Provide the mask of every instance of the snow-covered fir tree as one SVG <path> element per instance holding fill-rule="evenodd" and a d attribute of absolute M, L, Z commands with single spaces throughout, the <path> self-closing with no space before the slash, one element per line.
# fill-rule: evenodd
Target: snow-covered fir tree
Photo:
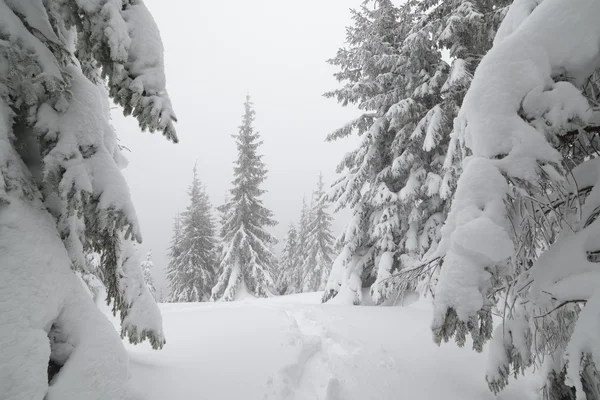
<path fill-rule="evenodd" d="M 302 293 L 304 289 L 305 275 L 303 266 L 309 257 L 308 244 L 309 226 L 311 218 L 312 203 L 310 207 L 303 196 L 298 225 L 291 224 L 287 234 L 280 264 L 284 268 L 280 271 L 285 271 L 285 276 L 279 275 L 279 282 L 285 285 L 285 294 Z"/>
<path fill-rule="evenodd" d="M 169 271 L 178 271 L 174 266 L 175 260 L 178 260 L 182 252 L 182 231 L 181 216 L 179 212 L 178 212 L 174 219 L 173 224 L 173 233 L 168 253 L 169 262 L 167 266 L 167 278 L 169 281 Z M 171 297 L 169 294 L 169 301 Z"/>
<path fill-rule="evenodd" d="M 447 51 L 449 57 L 452 61 L 448 77 L 441 88 L 442 96 L 440 106 L 447 114 L 447 131 L 452 130 L 452 122 L 457 115 L 466 92 L 470 85 L 473 74 L 483 55 L 490 49 L 495 34 L 513 0 L 452 0 L 448 1 L 436 0 L 410 0 L 406 7 L 414 7 L 416 14 L 411 31 L 411 36 L 428 37 L 435 48 L 441 51 Z M 449 198 L 452 194 L 461 170 L 461 161 L 469 153 L 453 133 L 446 158 L 443 179 L 444 190 L 440 194 L 445 198 Z"/>
<path fill-rule="evenodd" d="M 297 256 L 298 252 L 298 233 L 294 223 L 290 223 L 284 242 L 283 248 L 278 265 L 278 272 L 276 285 L 279 293 L 283 295 L 284 294 L 296 293 L 299 279 L 298 275 L 301 275 L 302 270 Z"/>
<path fill-rule="evenodd" d="M 220 207 L 217 208 L 218 216 L 218 229 L 220 240 L 218 240 L 216 254 L 217 252 L 216 265 L 215 276 L 219 277 L 222 271 L 221 268 L 221 264 L 224 258 L 227 244 L 222 236 L 223 232 L 223 227 L 227 220 L 227 210 Z M 227 204 L 229 200 L 229 195 L 227 192 L 224 197 L 224 201 L 223 204 Z"/>
<path fill-rule="evenodd" d="M 295 282 L 292 287 L 293 292 L 289 293 L 301 293 L 303 290 L 304 280 L 304 276 L 302 267 L 305 261 L 308 257 L 308 234 L 309 224 L 311 216 L 312 204 L 310 206 L 307 204 L 306 197 L 303 197 L 298 228 L 298 236 L 296 252 L 296 259 L 300 266 L 295 275 Z"/>
<path fill-rule="evenodd" d="M 419 16 L 409 4 L 398 8 L 390 1 L 365 1 L 360 9 L 353 11 L 354 25 L 347 29 L 347 48 L 341 49 L 331 63 L 342 70 L 334 76 L 344 84 L 341 88 L 326 94 L 344 105 L 354 104 L 365 111 L 363 115 L 329 135 L 328 140 L 337 140 L 355 133 L 363 138 L 358 148 L 345 156 L 338 168 L 343 175 L 327 194 L 327 199 L 337 202 L 337 208 L 350 207 L 353 215 L 347 227 L 338 240 L 341 251 L 336 256 L 323 298 L 325 302 L 344 290 L 344 297 L 356 304 L 362 301 L 361 287 L 371 285 L 371 295 L 376 303 L 383 303 L 399 285 L 407 285 L 401 280 L 391 278 L 394 273 L 411 267 L 436 247 L 439 237 L 439 229 L 445 218 L 446 206 L 442 193 L 451 191 L 443 183 L 443 162 L 449 140 L 450 114 L 443 104 L 442 88 L 448 77 L 449 67 L 443 60 L 430 34 L 409 31 Z"/>
<path fill-rule="evenodd" d="M 196 165 L 193 169 L 193 178 L 188 192 L 189 198 L 189 204 L 174 227 L 174 234 L 167 274 L 170 286 L 170 302 L 191 302 L 208 301 L 214 284 L 217 255 L 217 243 L 212 206 L 205 189 L 200 182 L 197 174 Z"/>
<path fill-rule="evenodd" d="M 126 182 L 119 170 L 125 165 L 109 115 L 109 97 L 129 115 L 134 115 L 142 129 L 161 132 L 170 140 L 177 141 L 173 124 L 175 118 L 165 86 L 162 43 L 155 23 L 142 0 L 119 0 L 107 2 L 22 0 L 0 2 L 0 106 L 0 282 L 0 315 L 7 316 L 0 325 L 0 363 L 3 371 L 10 371 L 10 379 L 2 379 L 2 398 L 45 399 L 124 398 L 128 376 L 127 354 L 113 326 L 97 308 L 76 273 L 87 272 L 86 255 L 95 253 L 100 256 L 99 274 L 114 312 L 120 315 L 122 336 L 135 343 L 148 338 L 154 348 L 162 347 L 164 340 L 160 313 L 144 282 L 139 257 L 132 243 L 141 241 L 141 234 Z"/>
<path fill-rule="evenodd" d="M 324 290 L 331 269 L 332 261 L 333 247 L 335 240 L 331 232 L 331 228 L 333 217 L 327 212 L 327 205 L 324 198 L 325 191 L 324 190 L 325 186 L 322 175 L 320 173 L 316 191 L 313 194 L 313 205 L 310 212 L 307 227 L 305 250 L 306 254 L 302 261 L 301 267 L 303 279 L 303 292 Z"/>
<path fill-rule="evenodd" d="M 221 236 L 224 243 L 224 254 L 220 265 L 221 273 L 212 292 L 212 299 L 229 301 L 234 300 L 238 291 L 247 291 L 256 296 L 264 296 L 276 286 L 270 273 L 275 270 L 276 258 L 270 248 L 278 241 L 265 229 L 276 224 L 271 211 L 264 206 L 260 196 L 266 192 L 260 187 L 266 178 L 267 170 L 258 149 L 261 143 L 259 133 L 253 129 L 255 112 L 249 94 L 244 105 L 245 110 L 239 132 L 235 137 L 238 155 L 234 168 L 234 177 L 229 201 L 219 208 L 225 219 L 222 229 Z"/>
<path fill-rule="evenodd" d="M 166 296 L 163 288 L 161 287 L 158 291 L 156 297 L 157 304 L 158 303 L 164 303 L 168 301 L 167 296 Z"/>
<path fill-rule="evenodd" d="M 144 281 L 148 289 L 156 300 L 156 290 L 154 284 L 154 280 L 152 275 L 152 271 L 154 267 L 152 260 L 152 253 L 153 252 L 149 251 L 146 256 L 146 260 L 141 263 L 141 265 Z"/>
<path fill-rule="evenodd" d="M 478 66 L 454 126 L 456 140 L 464 145 L 471 155 L 465 159 L 450 212 L 443 230 L 438 253 L 444 259 L 435 296 L 433 331 L 438 342 L 454 339 L 461 347 L 469 334 L 477 351 L 491 338 L 487 380 L 494 393 L 505 387 L 511 375 L 517 376 L 527 368 L 537 366 L 548 378 L 542 394 L 548 399 L 600 399 L 599 349 L 597 337 L 600 309 L 598 258 L 600 222 L 597 217 L 600 209 L 598 148 L 600 127 L 599 91 L 600 28 L 596 17 L 600 12 L 600 2 L 593 0 L 562 1 L 558 0 L 531 1 L 517 0 L 511 7 L 494 40 L 494 45 Z M 505 318 L 494 330 L 492 315 L 495 310 Z"/>

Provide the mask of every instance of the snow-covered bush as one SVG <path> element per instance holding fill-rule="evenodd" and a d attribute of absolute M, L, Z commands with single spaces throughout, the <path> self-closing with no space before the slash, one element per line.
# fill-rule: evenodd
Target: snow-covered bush
<path fill-rule="evenodd" d="M 93 1 L 77 0 L 0 0 L 0 248 L 0 392 L 5 399 L 118 399 L 123 398 L 127 376 L 127 357 L 118 335 L 108 320 L 97 308 L 78 275 L 83 278 L 98 274 L 107 290 L 107 299 L 121 318 L 121 334 L 136 343 L 147 338 L 156 349 L 164 344 L 160 314 L 144 282 L 134 241 L 141 241 L 140 230 L 126 183 L 119 169 L 125 164 L 109 119 L 109 96 L 129 114 L 134 114 L 143 129 L 163 132 L 170 140 L 177 141 L 173 123 L 175 119 L 165 87 L 162 46 L 157 28 L 142 0 Z M 87 256 L 92 253 L 100 254 L 99 271 L 90 271 Z"/>

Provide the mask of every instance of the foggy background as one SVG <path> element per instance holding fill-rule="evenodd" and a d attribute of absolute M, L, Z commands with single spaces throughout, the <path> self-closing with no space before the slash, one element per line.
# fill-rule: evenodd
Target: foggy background
<path fill-rule="evenodd" d="M 263 197 L 264 205 L 271 209 L 279 225 L 270 230 L 282 242 L 290 222 L 298 222 L 303 194 L 309 201 L 321 170 L 327 186 L 336 178 L 335 168 L 345 153 L 353 149 L 359 139 L 355 137 L 332 143 L 323 142 L 327 134 L 360 114 L 352 107 L 342 108 L 335 100 L 322 97 L 323 92 L 339 87 L 332 75 L 337 70 L 326 63 L 344 43 L 345 29 L 351 22 L 349 9 L 360 5 L 360 0 L 309 0 L 293 3 L 271 0 L 235 0 L 229 1 L 145 0 L 159 27 L 165 49 L 167 86 L 179 121 L 176 126 L 180 140 L 179 144 L 172 144 L 158 133 L 141 132 L 133 118 L 124 118 L 120 109 L 113 110 L 113 122 L 122 142 L 131 152 L 124 151 L 130 163 L 124 171 L 141 226 L 144 240 L 140 247 L 142 260 L 151 249 L 157 290 L 168 293 L 165 275 L 174 217 L 187 206 L 193 166 L 197 163 L 199 178 L 206 188 L 214 207 L 222 204 L 232 179 L 233 165 L 237 153 L 233 136 L 240 125 L 246 93 L 250 93 L 256 112 L 255 129 L 259 131 L 264 142 L 260 150 L 269 171 L 263 188 L 269 191 Z M 349 214 L 343 211 L 335 216 L 334 235 L 338 236 Z"/>

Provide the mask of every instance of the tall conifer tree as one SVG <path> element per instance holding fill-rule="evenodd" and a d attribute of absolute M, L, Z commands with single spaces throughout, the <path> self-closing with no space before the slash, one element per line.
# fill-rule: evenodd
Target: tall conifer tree
<path fill-rule="evenodd" d="M 271 275 L 276 263 L 276 258 L 269 248 L 278 241 L 265 229 L 276 224 L 271 211 L 264 206 L 260 196 L 266 192 L 260 186 L 266 180 L 267 170 L 258 149 L 261 143 L 259 133 L 254 130 L 255 112 L 249 94 L 244 105 L 245 110 L 239 132 L 235 137 L 238 153 L 234 168 L 234 177 L 229 201 L 219 208 L 225 218 L 221 234 L 225 247 L 220 267 L 222 272 L 212 292 L 212 300 L 234 301 L 237 291 L 246 290 L 256 296 L 266 296 L 270 288 L 274 288 L 275 284 Z"/>
<path fill-rule="evenodd" d="M 334 184 L 328 196 L 339 208 L 350 207 L 354 215 L 339 240 L 342 250 L 338 253 L 323 299 L 328 300 L 344 287 L 355 293 L 354 303 L 361 303 L 361 286 L 370 286 L 373 300 L 381 304 L 397 289 L 405 290 L 419 284 L 420 271 L 434 271 L 434 268 L 419 268 L 416 272 L 411 267 L 419 265 L 434 252 L 441 237 L 440 230 L 447 215 L 464 151 L 463 144 L 451 135 L 452 126 L 471 76 L 481 56 L 491 45 L 493 34 L 503 14 L 504 1 L 479 0 L 471 2 L 461 0 L 445 1 L 434 0 L 412 1 L 396 7 L 391 0 L 366 0 L 360 9 L 353 12 L 354 25 L 347 30 L 347 48 L 341 49 L 330 63 L 341 68 L 335 76 L 343 84 L 341 88 L 325 94 L 345 105 L 355 104 L 366 113 L 328 136 L 328 140 L 336 140 L 357 132 L 362 138 L 359 147 L 344 158 L 337 169 L 345 174 Z M 454 61 L 451 67 L 442 60 L 441 51 L 450 49 Z"/>
<path fill-rule="evenodd" d="M 284 242 L 284 246 L 278 267 L 277 288 L 280 294 L 288 294 L 297 292 L 298 275 L 301 273 L 301 266 L 297 257 L 298 249 L 298 233 L 295 224 L 290 223 Z"/>
<path fill-rule="evenodd" d="M 324 184 L 322 175 L 320 173 L 316 191 L 313 194 L 313 205 L 309 217 L 310 219 L 307 225 L 306 244 L 306 256 L 301 267 L 303 278 L 303 291 L 314 291 L 323 290 L 326 284 L 331 269 L 334 239 L 331 233 L 332 216 L 327 211 L 327 205 L 324 198 Z"/>
<path fill-rule="evenodd" d="M 170 261 L 167 275 L 171 291 L 170 300 L 176 302 L 184 302 L 205 301 L 209 299 L 214 280 L 217 254 L 217 246 L 214 223 L 210 201 L 197 176 L 196 168 L 194 165 L 193 174 L 193 180 L 189 190 L 190 203 L 181 217 L 181 226 L 174 236 L 173 254 L 174 258 Z"/>
<path fill-rule="evenodd" d="M 440 170 L 447 145 L 448 120 L 446 110 L 440 106 L 442 86 L 447 76 L 448 67 L 428 35 L 410 35 L 411 26 L 417 17 L 409 6 L 396 7 L 390 0 L 369 1 L 353 13 L 354 25 L 348 29 L 347 40 L 348 47 L 340 50 L 330 62 L 342 70 L 334 76 L 343 84 L 341 88 L 325 94 L 345 105 L 353 103 L 365 111 L 362 116 L 329 135 L 328 140 L 337 140 L 356 132 L 363 138 L 358 148 L 344 157 L 337 170 L 345 173 L 333 186 L 327 197 L 337 203 L 337 208 L 350 207 L 353 215 L 346 229 L 338 240 L 341 250 L 337 255 L 323 299 L 328 300 L 344 287 L 354 293 L 354 304 L 362 301 L 361 286 L 370 285 L 373 299 L 379 303 L 385 300 L 394 289 L 390 277 L 393 272 L 404 269 L 436 245 L 439 228 L 444 218 L 444 205 L 439 196 L 441 184 Z"/>
<path fill-rule="evenodd" d="M 309 208 L 305 197 L 303 196 L 298 231 L 298 242 L 296 252 L 296 257 L 299 267 L 296 271 L 294 287 L 294 293 L 299 293 L 303 291 L 304 277 L 302 267 L 308 257 L 308 233 L 312 203 Z"/>

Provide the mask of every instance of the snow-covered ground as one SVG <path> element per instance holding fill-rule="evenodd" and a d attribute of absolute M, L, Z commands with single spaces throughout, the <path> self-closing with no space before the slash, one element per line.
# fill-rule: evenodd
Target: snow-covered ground
<path fill-rule="evenodd" d="M 225 303 L 182 303 L 161 305 L 167 342 L 162 351 L 154 351 L 146 344 L 129 347 L 133 389 L 147 400 L 183 399 L 212 400 L 385 400 L 389 399 L 434 400 L 463 400 L 494 399 L 485 382 L 485 355 L 475 353 L 468 348 L 459 349 L 454 345 L 435 346 L 430 331 L 431 307 L 425 299 L 404 307 L 365 307 L 319 304 L 320 294 L 314 293 L 264 299 L 254 299 Z M 528 400 L 535 397 L 533 380 L 521 379 L 497 398 L 504 400 Z"/>

